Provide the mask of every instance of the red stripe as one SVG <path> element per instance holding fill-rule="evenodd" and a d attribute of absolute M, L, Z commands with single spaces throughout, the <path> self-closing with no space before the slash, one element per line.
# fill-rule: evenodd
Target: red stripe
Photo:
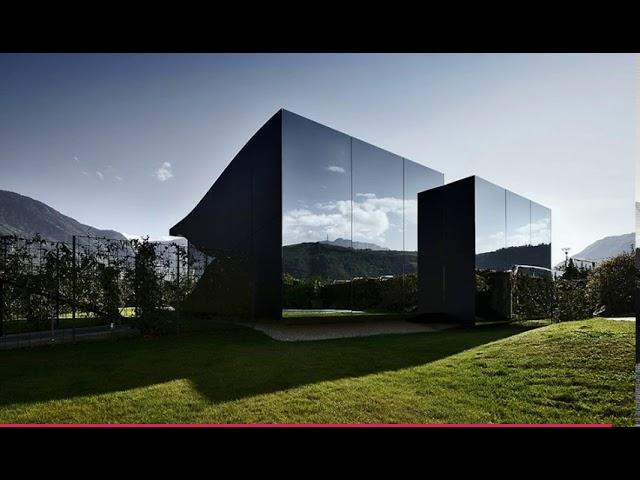
<path fill-rule="evenodd" d="M 570 427 L 591 428 L 611 428 L 612 424 L 0 424 L 0 428 L 52 428 L 56 427 L 71 428 L 82 428 L 89 427 L 112 428 L 132 427 L 137 428 L 189 428 L 193 427 L 240 428 L 254 427 L 263 428 L 294 428 L 307 427 L 332 428 L 336 427 L 341 428 L 357 427 L 370 428 L 374 427 L 393 428 L 403 427 L 416 428 L 464 428 L 468 427 L 493 428 L 515 427 L 538 428 Z"/>

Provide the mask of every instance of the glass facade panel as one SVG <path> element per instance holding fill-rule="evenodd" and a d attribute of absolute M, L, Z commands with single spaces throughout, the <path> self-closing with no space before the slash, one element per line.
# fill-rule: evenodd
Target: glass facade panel
<path fill-rule="evenodd" d="M 388 311 L 403 311 L 407 303 L 406 288 L 417 289 L 417 278 L 407 287 L 406 274 L 415 276 L 417 265 L 417 193 L 444 183 L 443 174 L 289 112 L 283 113 L 282 171 L 282 226 L 283 306 L 285 310 L 310 309 L 346 309 Z"/>
<path fill-rule="evenodd" d="M 353 200 L 353 280 L 352 284 L 353 308 L 357 310 L 399 310 L 404 306 L 403 278 L 403 158 L 354 138 L 352 144 Z"/>
<path fill-rule="evenodd" d="M 347 310 L 351 309 L 351 158 L 351 137 L 289 112 L 283 113 L 282 161 L 282 233 L 283 309 L 313 309 L 330 308 Z"/>
<path fill-rule="evenodd" d="M 283 158 L 282 165 L 283 185 L 282 190 L 283 218 L 283 246 L 307 242 L 338 241 L 341 245 L 349 246 L 351 239 L 351 140 L 349 136 L 293 114 L 285 114 L 283 118 Z"/>
<path fill-rule="evenodd" d="M 536 246 L 538 245 L 551 244 L 551 210 L 534 202 L 531 202 L 531 245 Z"/>
<path fill-rule="evenodd" d="M 353 165 L 353 238 L 355 250 L 382 250 L 403 251 L 403 159 L 393 154 L 359 140 L 353 139 L 352 155 Z M 380 271 L 380 275 L 388 273 Z"/>
<path fill-rule="evenodd" d="M 505 190 L 480 178 L 476 177 L 475 189 L 476 207 L 476 267 L 486 269 L 499 268 L 499 262 L 496 262 L 496 252 L 505 248 L 506 244 Z"/>
<path fill-rule="evenodd" d="M 547 268 L 551 268 L 551 210 L 532 201 L 531 204 L 531 246 L 532 254 L 531 265 Z"/>
<path fill-rule="evenodd" d="M 531 245 L 531 212 L 530 201 L 523 197 L 506 190 L 506 247 L 521 247 Z"/>

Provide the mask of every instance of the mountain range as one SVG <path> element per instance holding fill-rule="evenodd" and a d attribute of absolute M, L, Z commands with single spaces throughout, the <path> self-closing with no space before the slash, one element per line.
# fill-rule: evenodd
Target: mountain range
<path fill-rule="evenodd" d="M 29 238 L 38 233 L 43 239 L 64 242 L 70 242 L 73 235 L 81 236 L 86 235 L 122 240 L 127 238 L 116 230 L 104 230 L 83 224 L 72 218 L 63 214 L 42 202 L 11 191 L 0 190 L 0 235 L 15 235 L 20 237 Z"/>
<path fill-rule="evenodd" d="M 635 233 L 631 233 L 613 236 L 608 236 L 594 242 L 581 251 L 571 256 L 575 258 L 594 261 L 601 261 L 618 255 L 624 252 L 631 252 L 635 247 Z M 560 263 L 565 264 L 564 261 Z"/>
<path fill-rule="evenodd" d="M 0 190 L 0 235 L 14 235 L 29 238 L 37 234 L 48 240 L 70 242 L 73 235 L 81 236 L 85 235 L 123 240 L 127 238 L 118 231 L 100 229 L 81 223 L 38 200 L 10 191 Z M 335 240 L 318 242 L 321 246 L 335 248 L 322 248 L 320 256 L 331 265 L 339 258 L 349 263 L 355 262 L 347 257 L 342 249 L 351 247 L 363 253 L 348 270 L 358 272 L 364 275 L 377 273 L 389 269 L 396 273 L 401 272 L 403 262 L 396 254 L 382 256 L 379 252 L 398 253 L 372 243 L 360 242 L 339 238 Z M 623 252 L 632 250 L 635 243 L 635 233 L 629 233 L 624 235 L 610 236 L 598 240 L 572 256 L 576 258 L 598 261 L 615 256 Z M 300 244 L 284 247 L 292 257 L 296 257 L 308 267 L 288 265 L 299 275 L 308 268 L 309 255 L 316 244 Z M 415 271 L 414 263 L 416 252 L 407 252 L 404 258 L 410 265 L 405 264 L 405 272 Z M 325 274 L 337 267 L 325 264 L 318 270 Z M 636 204 L 636 212 L 640 220 L 640 204 Z M 318 262 L 324 263 L 317 259 L 314 266 L 319 267 Z M 178 243 L 185 242 L 178 239 Z"/>

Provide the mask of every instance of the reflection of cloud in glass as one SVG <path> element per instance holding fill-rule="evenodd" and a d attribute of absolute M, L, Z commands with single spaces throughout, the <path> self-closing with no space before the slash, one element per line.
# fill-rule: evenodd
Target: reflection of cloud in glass
<path fill-rule="evenodd" d="M 399 198 L 389 197 L 377 198 L 374 193 L 356 194 L 357 201 L 352 202 L 348 200 L 341 200 L 314 204 L 313 208 L 309 207 L 294 209 L 284 212 L 283 219 L 283 231 L 286 244 L 315 241 L 328 236 L 330 240 L 338 238 L 349 238 L 351 234 L 351 222 L 353 217 L 353 240 L 362 241 L 373 241 L 381 245 L 386 243 L 385 234 L 394 227 L 401 232 L 402 226 L 403 200 Z M 405 211 L 417 212 L 417 200 L 409 200 L 404 202 Z M 415 223 L 417 216 L 413 213 L 407 220 Z"/>
<path fill-rule="evenodd" d="M 546 244 L 550 244 L 550 231 L 551 225 L 550 218 L 543 218 L 536 221 L 531 224 L 531 244 L 535 246 L 535 245 Z"/>
<path fill-rule="evenodd" d="M 345 168 L 339 166 L 331 165 L 326 168 L 327 171 L 334 173 L 339 173 L 343 174 L 346 173 Z"/>

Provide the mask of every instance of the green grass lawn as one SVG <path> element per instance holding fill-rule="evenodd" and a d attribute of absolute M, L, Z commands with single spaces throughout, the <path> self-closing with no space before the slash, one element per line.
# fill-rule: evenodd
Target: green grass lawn
<path fill-rule="evenodd" d="M 220 326 L 218 330 L 172 337 L 125 339 L 116 341 L 0 352 L 0 422 L 199 423 L 355 423 L 476 423 L 612 423 L 618 425 L 634 425 L 634 323 L 597 319 L 533 328 L 521 325 L 493 325 L 431 333 L 295 343 L 279 343 L 257 332 L 239 327 Z"/>

